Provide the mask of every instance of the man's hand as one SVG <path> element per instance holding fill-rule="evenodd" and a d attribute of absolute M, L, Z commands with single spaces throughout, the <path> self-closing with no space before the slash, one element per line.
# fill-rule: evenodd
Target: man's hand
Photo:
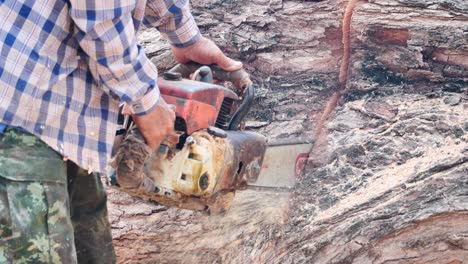
<path fill-rule="evenodd" d="M 191 61 L 207 65 L 216 64 L 222 68 L 227 71 L 234 71 L 238 70 L 242 68 L 242 64 L 240 61 L 236 61 L 227 57 L 214 42 L 208 39 L 201 37 L 196 43 L 189 47 L 183 48 L 172 47 L 172 51 L 176 60 L 180 63 L 187 63 Z"/>
<path fill-rule="evenodd" d="M 147 145 L 154 151 L 157 149 L 166 136 L 173 134 L 174 130 L 175 117 L 175 113 L 171 107 L 161 97 L 159 102 L 157 106 L 150 112 L 144 115 L 137 116 L 132 114 L 128 106 L 129 105 L 124 105 L 123 114 L 131 114 L 133 119 L 137 126 L 140 132 L 145 139 Z"/>

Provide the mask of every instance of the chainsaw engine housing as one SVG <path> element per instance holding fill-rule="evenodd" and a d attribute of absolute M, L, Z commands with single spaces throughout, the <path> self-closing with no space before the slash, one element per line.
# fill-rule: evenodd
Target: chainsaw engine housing
<path fill-rule="evenodd" d="M 165 205 L 182 207 L 187 209 L 202 210 L 213 212 L 221 212 L 229 208 L 233 195 L 235 191 L 246 187 L 248 182 L 255 182 L 260 172 L 265 150 L 265 139 L 261 135 L 249 132 L 231 131 L 226 132 L 226 137 L 220 137 L 210 134 L 207 129 L 203 129 L 192 134 L 179 151 L 175 145 L 169 146 L 165 145 L 152 155 L 144 167 L 145 174 L 152 179 L 156 187 L 151 199 Z M 225 196 L 230 196 L 227 200 Z"/>

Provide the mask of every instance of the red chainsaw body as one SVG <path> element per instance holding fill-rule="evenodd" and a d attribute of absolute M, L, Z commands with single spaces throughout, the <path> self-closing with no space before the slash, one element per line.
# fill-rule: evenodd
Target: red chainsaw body
<path fill-rule="evenodd" d="M 240 98 L 234 92 L 222 86 L 214 84 L 195 81 L 185 79 L 177 80 L 166 80 L 163 78 L 159 78 L 158 85 L 162 96 L 167 103 L 176 106 L 176 115 L 185 122 L 186 132 L 189 135 L 196 131 L 210 127 L 215 125 L 222 105 L 226 98 L 236 101 Z"/>

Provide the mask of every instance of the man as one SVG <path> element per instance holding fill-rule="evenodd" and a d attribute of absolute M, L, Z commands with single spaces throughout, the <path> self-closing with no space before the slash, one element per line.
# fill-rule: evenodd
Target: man
<path fill-rule="evenodd" d="M 163 138 L 173 130 L 174 114 L 160 97 L 156 81 L 157 71 L 136 41 L 136 34 L 141 24 L 157 28 L 172 45 L 173 54 L 179 62 L 195 61 L 204 64 L 218 64 L 226 70 L 237 70 L 243 65 L 226 57 L 215 44 L 201 36 L 191 14 L 186 0 L 95 1 L 91 0 L 0 0 L 0 138 L 0 263 L 77 263 L 115 263 L 106 208 L 106 196 L 97 174 L 88 174 L 105 172 L 114 138 L 119 103 L 125 102 L 148 145 L 155 151 Z"/>

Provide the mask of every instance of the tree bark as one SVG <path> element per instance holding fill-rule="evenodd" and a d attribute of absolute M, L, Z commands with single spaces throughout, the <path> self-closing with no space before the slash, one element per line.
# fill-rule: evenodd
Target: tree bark
<path fill-rule="evenodd" d="M 232 210 L 224 216 L 207 216 L 200 213 L 146 203 L 115 190 L 110 190 L 110 212 L 119 263 L 428 263 L 463 263 L 468 261 L 468 88 L 468 2 L 461 0 L 381 0 L 358 1 L 353 15 L 351 29 L 351 59 L 346 90 L 324 125 L 325 132 L 321 163 L 311 164 L 293 192 L 242 191 L 237 193 Z M 196 0 L 191 2 L 196 19 L 203 33 L 219 44 L 229 55 L 242 60 L 257 84 L 257 103 L 246 123 L 247 128 L 262 133 L 271 138 L 283 138 L 312 136 L 328 99 L 337 88 L 339 69 L 343 51 L 341 21 L 347 1 L 215 0 Z M 168 45 L 162 41 L 154 29 L 147 29 L 138 37 L 154 63 L 163 71 L 174 65 Z"/>

